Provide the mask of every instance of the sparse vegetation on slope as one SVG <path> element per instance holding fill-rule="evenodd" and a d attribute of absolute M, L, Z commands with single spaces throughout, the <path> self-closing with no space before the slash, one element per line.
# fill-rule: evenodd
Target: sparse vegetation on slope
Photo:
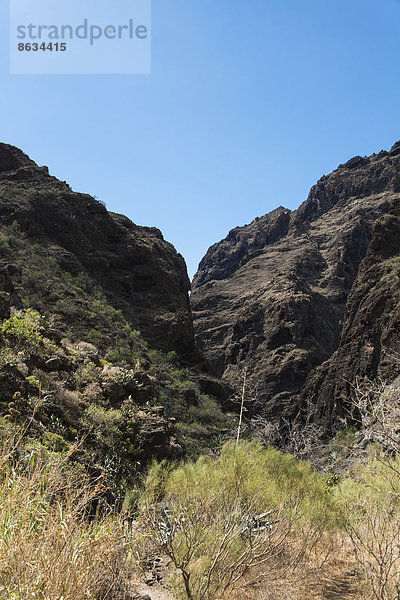
<path fill-rule="evenodd" d="M 45 446 L 61 453 L 66 452 L 78 440 L 82 440 L 79 452 L 70 458 L 92 469 L 105 471 L 117 497 L 121 500 L 151 457 L 180 457 L 185 452 L 194 455 L 219 443 L 222 433 L 231 430 L 232 421 L 213 398 L 201 393 L 188 368 L 183 368 L 176 353 L 151 349 L 138 330 L 134 330 L 122 312 L 111 305 L 98 282 L 84 270 L 74 275 L 62 268 L 48 246 L 32 242 L 15 223 L 2 229 L 0 233 L 0 266 L 12 259 L 10 293 L 3 292 L 1 299 L 2 309 L 0 328 L 0 411 L 4 418 L 15 393 L 20 393 L 25 402 L 21 417 L 26 419 L 38 407 L 28 435 Z"/>

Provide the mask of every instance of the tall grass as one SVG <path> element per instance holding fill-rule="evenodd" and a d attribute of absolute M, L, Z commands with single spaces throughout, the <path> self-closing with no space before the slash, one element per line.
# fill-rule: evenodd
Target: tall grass
<path fill-rule="evenodd" d="M 353 471 L 333 488 L 307 464 L 289 455 L 253 442 L 227 443 L 216 458 L 205 457 L 175 465 L 157 462 L 149 469 L 140 498 L 139 514 L 129 538 L 123 515 L 105 503 L 105 485 L 101 478 L 94 482 L 65 454 L 51 453 L 42 449 L 28 450 L 29 442 L 22 446 L 21 435 L 14 435 L 14 446 L 0 447 L 0 600 L 124 600 L 132 597 L 132 584 L 139 577 L 134 562 L 156 555 L 169 557 L 171 564 L 169 571 L 170 582 L 177 598 L 195 600 L 254 598 L 285 598 L 291 581 L 293 598 L 317 598 L 323 575 L 328 572 L 342 585 L 344 572 L 356 566 L 361 576 L 354 585 L 362 588 L 359 599 L 369 592 L 377 600 L 398 600 L 400 592 L 400 458 L 381 454 L 353 467 Z"/>
<path fill-rule="evenodd" d="M 17 457 L 5 447 L 0 454 L 0 597 L 22 600 L 81 599 L 112 600 L 125 597 L 129 580 L 129 566 L 127 560 L 127 550 L 122 519 L 110 508 L 103 505 L 101 510 L 95 510 L 104 490 L 101 482 L 91 483 L 81 470 L 73 471 L 65 459 L 33 452 Z"/>

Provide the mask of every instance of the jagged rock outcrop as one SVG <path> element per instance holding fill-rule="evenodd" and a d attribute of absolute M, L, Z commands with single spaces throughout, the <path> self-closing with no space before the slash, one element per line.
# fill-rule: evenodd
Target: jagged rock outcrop
<path fill-rule="evenodd" d="M 237 269 L 256 256 L 267 245 L 273 244 L 287 234 L 290 222 L 290 210 L 280 207 L 270 213 L 256 219 L 251 223 L 242 227 L 237 227 L 230 231 L 226 239 L 212 246 L 200 263 L 199 268 L 193 280 L 193 288 L 196 289 L 213 280 L 223 280 L 234 274 Z"/>
<path fill-rule="evenodd" d="M 99 283 L 111 305 L 121 310 L 133 327 L 139 330 L 152 347 L 167 351 L 175 350 L 188 365 L 200 359 L 194 349 L 192 320 L 188 296 L 190 286 L 184 260 L 163 237 L 160 231 L 155 228 L 137 226 L 124 216 L 108 212 L 102 204 L 88 195 L 73 192 L 67 184 L 49 175 L 47 167 L 39 167 L 19 149 L 5 144 L 0 144 L 0 229 L 15 222 L 33 243 L 37 243 L 46 248 L 47 255 L 53 257 L 64 270 L 76 277 L 82 272 L 86 272 Z M 13 268 L 18 270 L 18 266 L 10 264 L 2 266 L 0 274 L 0 289 L 14 295 L 14 304 L 18 304 L 18 296 L 15 292 Z"/>
<path fill-rule="evenodd" d="M 200 265 L 194 280 L 191 299 L 197 340 L 215 373 L 231 383 L 237 381 L 246 366 L 256 383 L 258 409 L 276 417 L 283 414 L 293 417 L 298 407 L 296 398 L 310 373 L 333 355 L 339 346 L 346 304 L 361 262 L 367 253 L 373 226 L 400 196 L 400 142 L 388 152 L 383 151 L 370 157 L 357 157 L 340 166 L 330 176 L 325 176 L 311 189 L 308 199 L 293 213 L 282 208 L 230 233 L 226 239 L 210 248 Z M 325 410 L 322 391 L 320 413 Z"/>

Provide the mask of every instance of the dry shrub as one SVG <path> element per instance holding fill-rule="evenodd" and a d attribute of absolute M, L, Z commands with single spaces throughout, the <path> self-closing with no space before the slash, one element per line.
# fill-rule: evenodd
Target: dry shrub
<path fill-rule="evenodd" d="M 345 518 L 346 529 L 352 541 L 360 569 L 369 583 L 372 597 L 378 600 L 400 600 L 400 419 L 400 391 L 398 378 L 391 385 L 379 380 L 357 379 L 353 387 L 352 410 L 353 415 L 358 416 L 362 437 L 361 448 L 366 448 L 364 461 L 355 465 L 352 472 L 339 486 L 337 497 Z"/>
<path fill-rule="evenodd" d="M 15 459 L 14 453 L 3 448 L 0 458 L 0 591 L 1 597 L 31 600 L 61 598 L 65 600 L 91 598 L 112 600 L 125 597 L 129 578 L 127 556 L 128 551 L 121 518 L 107 506 L 98 507 L 104 492 L 101 482 L 91 483 L 79 469 L 73 472 L 66 459 L 61 459 L 55 455 L 51 458 L 33 452 Z"/>
<path fill-rule="evenodd" d="M 390 384 L 380 379 L 372 381 L 366 378 L 357 378 L 352 388 L 352 395 L 351 410 L 352 416 L 358 420 L 365 442 L 379 443 L 387 453 L 400 453 L 400 393 L 399 378 Z"/>
<path fill-rule="evenodd" d="M 374 449 L 375 456 L 371 456 L 365 465 L 358 464 L 354 469 L 352 475 L 342 482 L 338 489 L 338 500 L 342 506 L 347 533 L 352 541 L 359 566 L 370 586 L 372 597 L 378 600 L 398 600 L 400 596 L 400 458 L 396 456 L 387 456 L 378 449 Z"/>
<path fill-rule="evenodd" d="M 295 564 L 295 568 L 287 569 L 283 568 L 290 562 L 290 557 L 296 554 L 304 544 L 302 537 L 298 533 L 290 539 L 289 554 L 276 569 L 272 569 L 268 578 L 263 585 L 256 587 L 247 582 L 256 579 L 257 572 L 250 573 L 241 589 L 236 592 L 223 596 L 223 600 L 347 600 L 366 600 L 370 598 L 369 593 L 357 570 L 358 566 L 350 539 L 344 533 L 328 534 L 323 534 L 316 543 L 306 549 L 300 561 Z"/>

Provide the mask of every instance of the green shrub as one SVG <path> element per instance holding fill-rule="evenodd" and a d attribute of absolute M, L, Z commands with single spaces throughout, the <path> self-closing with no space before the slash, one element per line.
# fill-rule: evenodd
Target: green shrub
<path fill-rule="evenodd" d="M 33 386 L 39 388 L 40 384 L 40 381 L 33 375 L 29 375 L 31 376 L 27 376 L 26 379 L 27 383 L 28 383 Z"/>
<path fill-rule="evenodd" d="M 38 330 L 44 319 L 39 313 L 31 309 L 18 312 L 1 324 L 1 331 L 9 343 L 18 350 L 34 351 L 38 351 L 42 348 L 43 342 L 43 337 Z"/>
<path fill-rule="evenodd" d="M 237 445 L 232 443 L 224 445 L 217 459 L 202 456 L 195 462 L 186 462 L 175 468 L 164 462 L 152 466 L 145 481 L 145 490 L 141 499 L 142 519 L 159 549 L 169 556 L 181 576 L 175 590 L 179 597 L 201 600 L 217 597 L 230 588 L 240 586 L 243 575 L 258 564 L 264 564 L 266 577 L 269 563 L 276 568 L 276 560 L 292 531 L 303 537 L 304 546 L 325 530 L 338 528 L 339 521 L 332 495 L 325 485 L 324 478 L 313 471 L 310 466 L 272 448 L 265 449 L 258 442 L 242 442 Z"/>
<path fill-rule="evenodd" d="M 59 453 L 63 453 L 68 451 L 70 447 L 68 443 L 61 435 L 54 433 L 50 432 L 46 432 L 43 437 L 42 442 L 45 447 L 51 451 Z"/>

